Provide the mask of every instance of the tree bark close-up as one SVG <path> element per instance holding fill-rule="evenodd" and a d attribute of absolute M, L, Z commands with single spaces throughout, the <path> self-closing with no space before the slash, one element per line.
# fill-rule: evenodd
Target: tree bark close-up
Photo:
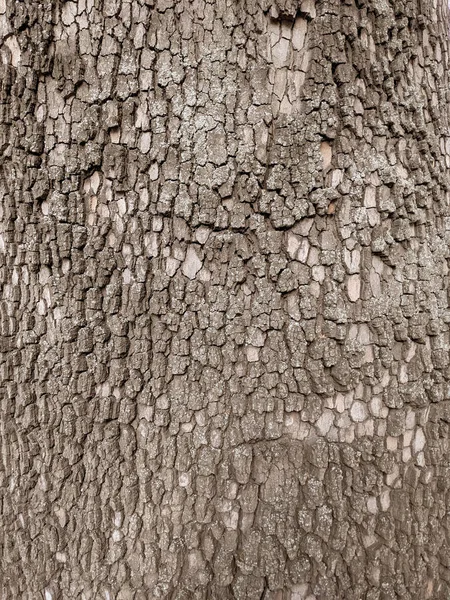
<path fill-rule="evenodd" d="M 450 371 L 449 367 L 450 153 L 449 11 L 446 0 L 0 0 L 0 600 L 446 600 L 450 599 Z"/>

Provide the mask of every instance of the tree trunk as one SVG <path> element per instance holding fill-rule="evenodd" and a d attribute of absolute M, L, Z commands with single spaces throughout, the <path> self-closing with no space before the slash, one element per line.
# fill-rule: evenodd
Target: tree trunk
<path fill-rule="evenodd" d="M 0 0 L 0 149 L 1 413 L 0 505 L 2 546 L 0 593 L 1 600 L 230 600 L 334 600 L 446 599 L 450 598 L 449 442 L 450 408 L 448 266 L 450 241 L 449 22 L 445 0 L 49 0 Z"/>

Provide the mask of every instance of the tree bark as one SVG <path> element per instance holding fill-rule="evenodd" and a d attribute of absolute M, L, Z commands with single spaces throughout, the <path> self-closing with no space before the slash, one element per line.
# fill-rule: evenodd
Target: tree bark
<path fill-rule="evenodd" d="M 129 0 L 22 1 L 0 0 L 0 149 L 0 255 L 1 599 L 212 600 L 448 599 L 450 595 L 449 328 L 450 161 L 448 8 L 443 0 Z"/>

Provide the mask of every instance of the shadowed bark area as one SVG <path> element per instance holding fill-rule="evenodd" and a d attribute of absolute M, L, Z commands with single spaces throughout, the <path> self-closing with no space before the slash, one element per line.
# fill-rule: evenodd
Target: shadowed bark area
<path fill-rule="evenodd" d="M 444 0 L 83 0 L 62 2 L 0 0 L 0 600 L 395 600 L 446 600 L 450 597 L 449 324 L 450 165 L 448 8 Z"/>

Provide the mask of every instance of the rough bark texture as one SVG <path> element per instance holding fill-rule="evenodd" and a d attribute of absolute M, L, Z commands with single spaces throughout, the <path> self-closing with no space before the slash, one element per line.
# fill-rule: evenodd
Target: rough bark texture
<path fill-rule="evenodd" d="M 132 0 L 0 0 L 1 107 L 0 242 L 1 322 L 0 599 L 209 600 L 449 599 L 450 595 L 449 351 L 448 268 L 450 236 L 449 181 L 450 154 L 447 10 L 443 0 Z"/>

